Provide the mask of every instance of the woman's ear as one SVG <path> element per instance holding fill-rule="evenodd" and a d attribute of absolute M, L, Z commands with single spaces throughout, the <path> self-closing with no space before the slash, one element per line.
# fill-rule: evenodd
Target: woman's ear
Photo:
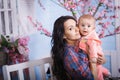
<path fill-rule="evenodd" d="M 68 38 L 64 35 L 63 38 L 64 39 Z"/>

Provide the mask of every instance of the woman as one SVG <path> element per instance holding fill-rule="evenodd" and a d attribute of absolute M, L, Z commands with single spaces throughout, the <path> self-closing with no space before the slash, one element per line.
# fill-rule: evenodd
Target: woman
<path fill-rule="evenodd" d="M 79 30 L 76 25 L 77 25 L 77 23 L 76 19 L 71 16 L 62 16 L 60 17 L 55 21 L 54 26 L 52 37 L 52 50 L 51 50 L 53 61 L 53 74 L 56 76 L 57 80 L 94 80 L 93 77 L 93 76 L 90 70 L 89 65 L 88 57 L 86 53 L 85 53 L 80 49 L 78 49 L 78 47 L 76 45 L 80 38 Z M 100 64 L 104 62 L 104 57 L 99 56 L 98 61 L 99 65 Z"/>

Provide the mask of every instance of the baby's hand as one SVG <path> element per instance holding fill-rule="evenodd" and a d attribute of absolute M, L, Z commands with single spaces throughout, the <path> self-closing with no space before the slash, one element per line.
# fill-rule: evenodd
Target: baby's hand
<path fill-rule="evenodd" d="M 98 54 L 97 63 L 100 64 L 104 64 L 106 61 L 104 56 L 100 54 Z"/>

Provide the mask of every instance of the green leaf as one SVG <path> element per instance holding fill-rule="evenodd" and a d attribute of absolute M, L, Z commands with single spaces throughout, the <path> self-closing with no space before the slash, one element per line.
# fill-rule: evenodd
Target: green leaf
<path fill-rule="evenodd" d="M 18 40 L 20 39 L 17 39 L 14 43 L 14 44 L 17 48 L 18 44 Z"/>
<path fill-rule="evenodd" d="M 2 39 L 1 46 L 6 46 L 7 48 L 8 43 L 9 43 L 3 35 L 1 35 L 1 41 Z"/>
<path fill-rule="evenodd" d="M 8 43 L 7 47 L 10 48 L 13 46 L 13 43 Z"/>

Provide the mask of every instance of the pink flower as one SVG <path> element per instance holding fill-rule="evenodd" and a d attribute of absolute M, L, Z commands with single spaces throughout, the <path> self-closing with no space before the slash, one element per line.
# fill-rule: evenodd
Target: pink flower
<path fill-rule="evenodd" d="M 111 22 L 106 22 L 105 24 L 104 22 L 103 28 L 105 29 L 109 27 L 110 23 Z"/>
<path fill-rule="evenodd" d="M 99 35 L 99 38 L 103 38 L 104 36 L 104 32 L 105 34 L 104 30 L 102 30 Z"/>
<path fill-rule="evenodd" d="M 18 46 L 17 48 L 20 54 L 25 54 L 26 53 L 25 49 L 26 48 L 22 46 Z"/>
<path fill-rule="evenodd" d="M 26 47 L 22 46 L 18 46 L 17 48 L 20 54 L 27 58 L 28 57 L 29 49 Z"/>
<path fill-rule="evenodd" d="M 42 30 L 42 26 L 40 26 L 36 29 L 39 31 Z"/>
<path fill-rule="evenodd" d="M 120 26 L 118 26 L 114 31 L 114 33 L 116 33 L 120 32 Z"/>
<path fill-rule="evenodd" d="M 106 0 L 99 0 L 100 3 L 104 3 Z"/>
<path fill-rule="evenodd" d="M 18 43 L 19 45 L 26 46 L 28 45 L 29 37 L 22 37 L 24 38 L 19 38 Z"/>

